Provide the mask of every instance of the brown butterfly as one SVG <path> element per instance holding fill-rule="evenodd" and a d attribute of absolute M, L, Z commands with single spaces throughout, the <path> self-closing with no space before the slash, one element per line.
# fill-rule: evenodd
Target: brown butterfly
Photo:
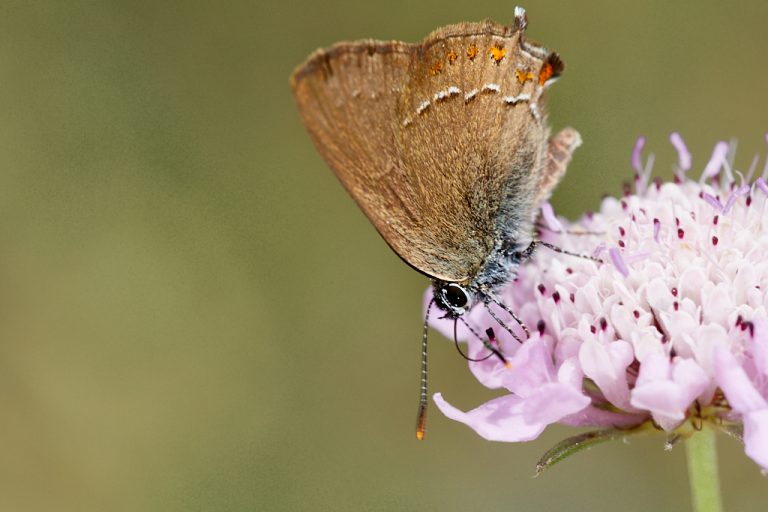
<path fill-rule="evenodd" d="M 347 190 L 392 249 L 411 267 L 433 279 L 434 302 L 450 318 L 458 319 L 476 303 L 494 303 L 504 308 L 528 332 L 520 320 L 496 297 L 497 291 L 514 277 L 517 268 L 541 242 L 534 240 L 533 231 L 539 205 L 548 198 L 582 139 L 569 127 L 550 140 L 544 105 L 544 91 L 561 75 L 564 65 L 557 54 L 525 40 L 526 12 L 517 6 L 512 27 L 493 22 L 463 23 L 439 28 L 417 44 L 368 40 L 338 43 L 328 49 L 315 51 L 292 75 L 291 84 L 301 115 L 317 148 Z M 426 406 L 426 334 L 422 357 L 422 390 L 417 437 L 423 438 Z"/>

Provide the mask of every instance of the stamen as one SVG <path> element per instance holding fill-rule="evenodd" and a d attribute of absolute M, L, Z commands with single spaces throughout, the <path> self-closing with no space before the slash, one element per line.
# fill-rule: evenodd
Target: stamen
<path fill-rule="evenodd" d="M 541 210 L 543 218 L 547 224 L 550 230 L 557 233 L 561 233 L 564 231 L 562 225 L 554 213 L 552 205 L 548 201 L 541 204 Z"/>
<path fill-rule="evenodd" d="M 728 213 L 728 212 L 739 198 L 743 195 L 747 194 L 749 191 L 749 186 L 744 185 L 733 192 L 729 197 L 723 210 L 724 215 Z"/>
<path fill-rule="evenodd" d="M 594 259 L 595 258 L 598 258 L 601 253 L 606 249 L 606 244 L 602 241 L 595 249 L 592 255 Z"/>
<path fill-rule="evenodd" d="M 691 154 L 679 133 L 675 132 L 670 135 L 670 143 L 674 146 L 678 153 L 678 166 L 674 173 L 683 180 L 687 171 L 691 168 Z"/>
<path fill-rule="evenodd" d="M 612 248 L 608 250 L 612 262 L 616 268 L 618 272 L 622 274 L 624 277 L 628 277 L 629 271 L 622 257 L 618 248 Z"/>
<path fill-rule="evenodd" d="M 632 166 L 638 173 L 641 173 L 643 169 L 641 158 L 641 153 L 647 139 L 643 136 L 640 136 L 636 141 L 634 148 L 633 148 L 631 160 Z"/>
<path fill-rule="evenodd" d="M 755 154 L 753 158 L 752 162 L 745 178 L 746 182 L 750 182 L 752 181 L 752 177 L 757 166 L 759 159 L 759 155 Z"/>
<path fill-rule="evenodd" d="M 512 367 L 511 363 L 507 360 L 501 352 L 493 347 L 492 348 L 492 344 L 499 346 L 499 343 L 492 328 L 485 329 L 489 340 L 487 347 L 492 353 L 492 354 L 497 356 L 504 365 L 508 369 Z"/>
<path fill-rule="evenodd" d="M 768 195 L 768 185 L 763 177 L 761 177 L 756 180 L 755 184 L 767 197 Z"/>
<path fill-rule="evenodd" d="M 654 228 L 653 235 L 654 239 L 658 244 L 659 240 L 660 226 L 661 226 L 660 222 L 658 218 L 654 218 L 653 221 Z"/>
<path fill-rule="evenodd" d="M 726 155 L 728 154 L 729 144 L 723 141 L 719 141 L 714 147 L 712 155 L 703 172 L 700 179 L 700 183 L 704 183 L 708 179 L 714 177 L 719 174 L 720 170 L 726 163 Z"/>
<path fill-rule="evenodd" d="M 708 193 L 703 193 L 702 198 L 709 204 L 718 211 L 722 213 L 724 212 L 724 205 L 715 197 Z"/>

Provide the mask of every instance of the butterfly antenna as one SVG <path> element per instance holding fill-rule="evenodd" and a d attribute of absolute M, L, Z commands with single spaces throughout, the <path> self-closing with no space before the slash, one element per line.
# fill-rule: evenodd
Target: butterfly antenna
<path fill-rule="evenodd" d="M 495 354 L 497 354 L 503 358 L 500 353 L 490 346 L 490 344 L 483 339 L 462 319 L 463 322 L 472 332 L 483 344 L 492 351 L 485 357 L 476 359 L 469 356 L 464 353 L 461 348 L 458 341 L 457 336 L 457 328 L 458 318 L 454 320 L 454 330 L 453 328 L 455 346 L 460 355 L 466 360 L 472 362 L 482 362 L 488 359 Z"/>
<path fill-rule="evenodd" d="M 428 403 L 427 390 L 427 344 L 429 321 L 429 317 L 431 308 L 434 303 L 434 299 L 432 299 L 427 307 L 423 329 L 421 350 L 420 393 L 420 397 L 416 430 L 416 438 L 419 440 L 424 440 L 427 415 L 427 407 Z"/>

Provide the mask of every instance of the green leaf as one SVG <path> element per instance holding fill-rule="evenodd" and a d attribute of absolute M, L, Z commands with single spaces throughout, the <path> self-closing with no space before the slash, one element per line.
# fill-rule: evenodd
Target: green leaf
<path fill-rule="evenodd" d="M 545 470 L 568 457 L 583 450 L 604 442 L 618 440 L 623 440 L 630 436 L 645 430 L 641 427 L 629 430 L 609 429 L 584 433 L 570 437 L 558 443 L 545 453 L 538 462 L 536 466 L 536 476 L 538 476 Z"/>

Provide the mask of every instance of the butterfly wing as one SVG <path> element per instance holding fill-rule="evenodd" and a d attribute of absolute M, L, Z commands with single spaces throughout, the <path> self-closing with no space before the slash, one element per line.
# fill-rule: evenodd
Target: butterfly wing
<path fill-rule="evenodd" d="M 456 280 L 469 279 L 478 274 L 497 244 L 528 238 L 547 145 L 548 130 L 544 117 L 542 96 L 545 82 L 561 71 L 562 65 L 556 56 L 523 40 L 523 26 L 507 27 L 488 21 L 483 23 L 461 24 L 442 28 L 427 37 L 419 47 L 399 109 L 404 121 L 398 124 L 398 151 L 424 217 L 430 224 L 416 227 L 429 247 L 439 248 L 433 265 L 440 265 L 447 255 Z"/>
<path fill-rule="evenodd" d="M 543 88 L 538 76 L 542 69 L 555 63 L 547 52 L 522 41 L 522 26 L 505 27 L 492 22 L 453 25 L 436 31 L 418 45 L 369 41 L 341 44 L 315 53 L 295 72 L 291 82 L 302 116 L 319 151 L 382 236 L 401 258 L 423 273 L 443 281 L 462 282 L 475 276 L 498 241 L 517 237 L 529 224 L 546 145 L 547 130 L 538 105 Z"/>
<path fill-rule="evenodd" d="M 301 114 L 315 145 L 347 190 L 382 236 L 398 255 L 416 269 L 434 277 L 444 277 L 429 266 L 417 248 L 425 246 L 417 237 L 414 227 L 427 220 L 420 218 L 419 208 L 410 192 L 395 140 L 398 102 L 406 84 L 415 46 L 404 43 L 367 40 L 351 43 L 340 43 L 326 50 L 317 50 L 292 75 L 291 84 Z"/>

